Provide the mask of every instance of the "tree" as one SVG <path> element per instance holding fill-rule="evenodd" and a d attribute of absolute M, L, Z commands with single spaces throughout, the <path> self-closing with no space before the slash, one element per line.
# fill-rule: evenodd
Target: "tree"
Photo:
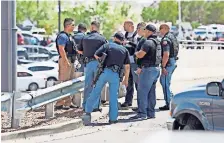
<path fill-rule="evenodd" d="M 153 21 L 157 21 L 158 11 L 159 10 L 151 7 L 144 7 L 142 10 L 141 16 L 143 20 L 143 21 L 148 22 Z"/>
<path fill-rule="evenodd" d="M 207 4 L 207 10 L 206 8 L 207 13 L 205 15 L 206 19 L 205 19 L 204 23 L 209 24 L 207 23 L 211 23 L 224 24 L 224 3 L 219 1 L 220 2 L 216 1 L 212 1 L 214 2 L 209 2 L 211 3 Z"/>
<path fill-rule="evenodd" d="M 170 1 L 162 1 L 159 3 L 158 14 L 158 20 L 162 21 L 171 22 L 174 24 L 175 24 L 178 16 L 178 5 L 177 1 L 173 1 L 169 0 Z"/>
<path fill-rule="evenodd" d="M 54 7 L 54 2 L 52 2 L 42 1 L 37 3 L 36 1 L 17 1 L 16 4 L 16 15 L 17 23 L 20 23 L 27 19 L 29 20 L 33 23 L 39 23 L 39 21 L 45 19 L 49 19 Z"/>

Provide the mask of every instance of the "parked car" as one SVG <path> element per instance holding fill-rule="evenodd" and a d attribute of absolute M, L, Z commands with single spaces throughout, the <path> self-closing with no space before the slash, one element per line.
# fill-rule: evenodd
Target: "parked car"
<path fill-rule="evenodd" d="M 23 59 L 18 59 L 17 62 L 18 65 L 25 64 L 33 63 L 34 61 L 27 60 Z"/>
<path fill-rule="evenodd" d="M 30 32 L 22 32 L 22 34 L 24 38 L 24 45 L 39 45 L 40 43 L 39 39 L 31 34 Z"/>
<path fill-rule="evenodd" d="M 27 61 L 28 57 L 28 54 L 26 49 L 24 48 L 17 48 L 17 59 L 26 59 Z"/>
<path fill-rule="evenodd" d="M 57 81 L 58 79 L 58 64 L 55 63 L 51 61 L 48 61 L 44 62 L 37 62 L 29 64 L 23 65 L 22 66 L 26 69 L 39 74 L 43 74 L 46 75 L 47 79 L 47 81 Z"/>
<path fill-rule="evenodd" d="M 39 54 L 48 54 L 49 56 L 49 58 L 51 58 L 55 56 L 58 56 L 58 54 L 57 50 L 53 48 L 39 47 Z"/>
<path fill-rule="evenodd" d="M 35 45 L 25 45 L 21 46 L 18 46 L 24 48 L 27 50 L 28 55 L 32 55 L 43 54 L 48 55 L 49 59 L 53 57 L 53 56 L 57 56 L 58 54 L 57 49 L 51 48 L 48 47 L 48 48 L 41 46 L 37 45 L 39 46 Z"/>
<path fill-rule="evenodd" d="M 222 130 L 224 131 L 224 80 L 221 82 L 211 82 L 206 85 L 197 86 L 190 89 L 184 91 L 174 96 L 171 101 L 170 108 L 170 113 L 171 117 L 169 118 L 167 122 L 167 126 L 169 130 L 213 130 L 217 131 Z"/>
<path fill-rule="evenodd" d="M 21 32 L 17 32 L 17 45 L 24 45 L 24 38 Z"/>
<path fill-rule="evenodd" d="M 17 90 L 22 91 L 36 91 L 38 89 L 47 87 L 46 86 L 46 81 L 47 79 L 45 75 L 43 74 L 41 74 L 35 73 L 20 66 L 17 66 Z"/>
<path fill-rule="evenodd" d="M 45 54 L 32 54 L 34 55 L 29 55 L 29 56 L 28 60 L 41 62 L 42 61 L 47 61 L 51 58 L 49 58 L 49 55 Z"/>

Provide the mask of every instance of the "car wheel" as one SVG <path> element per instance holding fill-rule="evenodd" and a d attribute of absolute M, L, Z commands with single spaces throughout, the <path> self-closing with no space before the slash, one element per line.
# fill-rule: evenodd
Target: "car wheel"
<path fill-rule="evenodd" d="M 53 77 L 51 77 L 46 80 L 48 81 L 57 81 L 57 79 Z"/>
<path fill-rule="evenodd" d="M 187 122 L 187 123 L 183 128 L 183 130 L 198 130 L 202 129 L 201 125 L 197 118 L 193 116 L 190 116 Z"/>
<path fill-rule="evenodd" d="M 38 89 L 38 85 L 35 83 L 31 83 L 29 86 L 29 91 L 36 91 Z"/>

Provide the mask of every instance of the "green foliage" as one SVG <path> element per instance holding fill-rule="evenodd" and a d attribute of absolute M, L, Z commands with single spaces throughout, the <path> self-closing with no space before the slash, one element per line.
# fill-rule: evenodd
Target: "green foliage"
<path fill-rule="evenodd" d="M 220 1 L 181 1 L 181 3 L 182 21 L 189 22 L 193 23 L 195 27 L 196 25 L 197 27 L 198 23 L 207 24 L 215 23 L 220 24 L 224 24 L 224 2 Z M 158 8 L 148 7 L 144 7 L 141 14 L 142 19 L 147 22 L 160 20 L 161 21 L 168 21 L 175 23 L 178 18 L 178 2 L 176 1 L 172 1 L 168 0 L 170 1 L 161 1 Z"/>
<path fill-rule="evenodd" d="M 158 10 L 154 8 L 148 7 L 144 7 L 142 10 L 141 16 L 143 20 L 143 21 L 147 22 L 151 22 L 152 21 L 157 20 L 158 12 Z"/>
<path fill-rule="evenodd" d="M 53 28 L 57 28 L 55 26 L 51 20 L 53 19 L 53 15 L 54 7 L 56 4 L 55 2 L 49 1 L 16 1 L 16 17 L 17 23 L 21 23 L 25 20 L 27 19 L 31 21 L 32 23 L 36 23 L 38 27 L 45 28 L 47 33 L 48 34 L 52 33 Z"/>
<path fill-rule="evenodd" d="M 154 21 L 155 21 L 155 22 L 159 20 L 162 21 L 167 21 L 171 22 L 176 23 L 176 22 L 178 15 L 178 5 L 176 1 L 172 1 L 168 0 L 170 1 L 162 1 L 159 3 L 159 7 L 158 8 L 148 7 L 144 7 L 141 14 L 143 20 L 147 22 Z"/>
<path fill-rule="evenodd" d="M 172 1 L 170 0 L 168 1 L 163 1 L 159 3 L 158 14 L 158 20 L 162 21 L 171 22 L 174 24 L 175 24 L 178 16 L 178 3 L 176 1 Z"/>
<path fill-rule="evenodd" d="M 224 24 L 224 3 L 220 1 L 208 1 L 210 2 L 204 1 L 186 1 L 181 3 L 182 9 L 183 20 L 191 22 L 196 21 L 203 24 L 208 24 L 215 23 Z"/>

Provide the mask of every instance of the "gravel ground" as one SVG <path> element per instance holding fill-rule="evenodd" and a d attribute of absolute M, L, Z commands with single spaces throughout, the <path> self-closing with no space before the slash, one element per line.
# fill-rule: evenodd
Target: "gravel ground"
<path fill-rule="evenodd" d="M 67 121 L 69 121 L 75 118 L 79 118 L 83 113 L 83 110 L 81 109 L 60 110 L 55 110 L 55 117 L 50 119 L 45 119 L 45 116 L 44 111 L 45 111 L 44 107 L 42 107 L 33 111 L 30 111 L 26 113 L 24 118 L 21 121 L 20 128 L 16 129 L 11 128 L 11 120 L 7 113 L 5 112 L 1 112 L 1 131 L 2 133 L 7 132 L 11 132 L 19 130 L 23 130 L 29 128 L 34 128 L 42 126 L 51 125 L 61 123 Z"/>

